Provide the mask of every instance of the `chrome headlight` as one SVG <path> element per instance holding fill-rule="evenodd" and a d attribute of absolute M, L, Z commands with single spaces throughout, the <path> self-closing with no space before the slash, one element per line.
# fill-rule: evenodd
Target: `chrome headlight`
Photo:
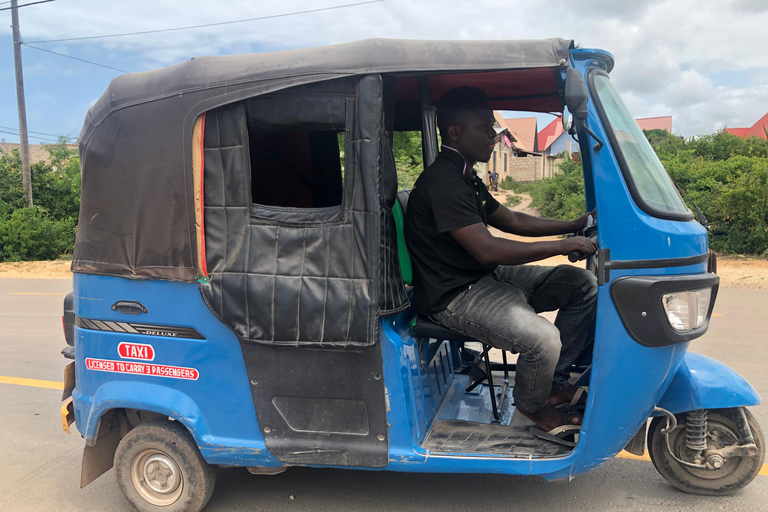
<path fill-rule="evenodd" d="M 702 326 L 706 320 L 711 298 L 711 287 L 697 290 L 670 293 L 662 295 L 662 304 L 670 326 L 676 331 L 681 332 L 690 331 Z"/>

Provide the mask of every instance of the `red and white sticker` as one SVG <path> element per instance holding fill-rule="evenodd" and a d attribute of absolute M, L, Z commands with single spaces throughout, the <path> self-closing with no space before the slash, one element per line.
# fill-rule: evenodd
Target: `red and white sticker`
<path fill-rule="evenodd" d="M 100 359 L 86 358 L 85 364 L 87 369 L 91 370 L 118 373 L 144 375 L 190 380 L 197 380 L 199 376 L 198 369 L 145 363 L 107 360 Z"/>
<path fill-rule="evenodd" d="M 151 345 L 134 343 L 123 342 L 118 345 L 118 355 L 122 358 L 152 361 L 155 357 L 155 353 L 153 348 Z"/>

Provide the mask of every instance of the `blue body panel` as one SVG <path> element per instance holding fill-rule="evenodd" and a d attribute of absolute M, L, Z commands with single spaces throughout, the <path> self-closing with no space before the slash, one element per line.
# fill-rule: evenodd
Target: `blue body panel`
<path fill-rule="evenodd" d="M 578 447 L 565 456 L 553 458 L 507 457 L 471 454 L 433 454 L 421 446 L 453 381 L 453 362 L 448 343 L 415 340 L 408 331 L 415 312 L 409 310 L 380 320 L 381 346 L 389 425 L 389 464 L 383 469 L 407 472 L 440 472 L 537 474 L 549 479 L 568 478 L 591 469 L 619 453 L 658 405 L 676 412 L 702 408 L 734 407 L 759 403 L 760 398 L 738 374 L 711 359 L 687 352 L 688 342 L 654 349 L 634 342 L 625 329 L 610 296 L 610 283 L 621 276 L 701 274 L 707 272 L 706 264 L 683 267 L 612 271 L 609 280 L 599 288 L 593 364 L 590 375 L 588 402 Z M 197 284 L 75 274 L 74 283 L 76 316 L 91 319 L 195 328 L 206 339 L 200 340 L 76 329 L 77 390 L 73 393 L 77 425 L 89 444 L 94 444 L 101 414 L 112 408 L 133 408 L 157 412 L 180 421 L 192 432 L 206 460 L 214 464 L 271 467 L 284 465 L 269 453 L 259 428 L 239 341 L 210 311 L 202 299 Z M 694 257 L 708 252 L 706 230 L 694 221 L 672 221 L 651 217 L 634 204 L 592 100 L 589 106 L 588 125 L 607 146 L 594 152 L 594 140 L 583 135 L 580 144 L 585 172 L 587 209 L 598 208 L 599 247 L 610 249 L 612 261 Z M 86 370 L 85 358 L 120 360 L 116 347 L 122 342 L 150 344 L 156 352 L 153 363 L 197 369 L 198 380 Z M 603 51 L 573 49 L 571 64 L 586 76 L 590 67 L 612 68 L 612 57 Z M 111 305 L 119 300 L 142 301 L 149 313 L 134 317 L 111 310 Z"/>
<path fill-rule="evenodd" d="M 114 277 L 74 274 L 75 310 L 78 316 L 91 319 L 186 327 L 195 327 L 206 340 L 185 339 L 99 331 L 76 328 L 76 370 L 77 388 L 73 394 L 77 427 L 89 444 L 94 443 L 100 417 L 105 411 L 114 408 L 135 408 L 161 413 L 182 422 L 194 436 L 206 460 L 218 464 L 282 466 L 265 448 L 256 417 L 241 350 L 235 335 L 212 314 L 202 299 L 197 284 L 150 280 L 137 280 Z M 198 369 L 200 377 L 195 381 L 161 377 L 86 370 L 85 357 L 109 360 L 121 360 L 116 349 L 121 342 L 149 344 L 154 348 L 155 357 L 152 363 Z M 137 316 L 121 314 L 110 307 L 119 300 L 137 300 L 147 307 L 148 313 Z"/>
<path fill-rule="evenodd" d="M 704 355 L 688 352 L 665 394 L 657 405 L 671 412 L 676 413 L 699 409 L 713 409 L 757 405 L 761 404 L 761 398 L 751 385 L 742 377 L 729 367 Z"/>

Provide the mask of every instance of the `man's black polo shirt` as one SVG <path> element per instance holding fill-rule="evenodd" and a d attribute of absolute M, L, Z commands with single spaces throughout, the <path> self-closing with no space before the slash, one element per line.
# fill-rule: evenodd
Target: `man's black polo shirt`
<path fill-rule="evenodd" d="M 444 146 L 433 163 L 420 176 L 415 183 L 409 198 L 405 220 L 405 239 L 412 259 L 414 274 L 414 309 L 423 314 L 433 314 L 443 310 L 451 300 L 468 286 L 494 270 L 496 265 L 482 264 L 477 261 L 450 235 L 449 231 L 478 223 L 487 224 L 487 217 L 499 208 L 499 203 L 491 195 L 482 181 L 471 169 L 467 169 L 463 157 L 456 151 Z"/>

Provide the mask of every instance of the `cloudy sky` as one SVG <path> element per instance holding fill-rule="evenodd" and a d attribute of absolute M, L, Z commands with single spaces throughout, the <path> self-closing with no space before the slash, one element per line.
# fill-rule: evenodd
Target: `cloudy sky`
<path fill-rule="evenodd" d="M 749 127 L 768 111 L 768 0 L 542 0 L 523 2 L 512 0 L 431 1 L 421 0 L 390 0 L 330 10 L 180 31 L 52 43 L 34 42 L 198 25 L 272 16 L 356 3 L 364 0 L 218 0 L 60 0 L 19 9 L 23 41 L 36 47 L 128 71 L 141 71 L 171 65 L 195 56 L 247 53 L 324 45 L 375 37 L 433 39 L 522 39 L 555 37 L 572 38 L 583 47 L 601 48 L 613 52 L 617 64 L 611 76 L 631 112 L 637 117 L 673 115 L 673 132 L 686 136 L 711 133 L 721 127 Z M 58 134 L 77 136 L 87 110 L 120 71 L 99 67 L 24 46 L 23 55 L 29 130 L 37 132 L 34 144 Z M 19 137 L 9 133 L 18 128 L 13 61 L 10 11 L 1 11 L 0 50 L 0 139 L 15 143 Z M 0 0 L 0 9 L 11 4 Z M 19 0 L 20 5 L 37 0 Z"/>

